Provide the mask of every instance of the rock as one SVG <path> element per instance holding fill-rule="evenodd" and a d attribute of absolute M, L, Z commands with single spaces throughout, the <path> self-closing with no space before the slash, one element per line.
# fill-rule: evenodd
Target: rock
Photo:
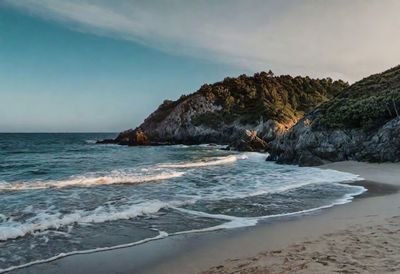
<path fill-rule="evenodd" d="M 308 151 L 305 151 L 300 154 L 298 161 L 299 166 L 317 166 L 321 165 L 325 163 L 322 159 L 317 156 L 313 154 Z"/>
<path fill-rule="evenodd" d="M 396 105 L 400 100 L 400 65 L 382 73 L 370 76 L 350 86 L 332 100 L 328 101 L 302 119 L 289 130 L 271 142 L 270 159 L 275 159 L 280 163 L 312 166 L 319 165 L 329 162 L 351 160 L 373 162 L 400 162 L 400 119 Z"/>
<path fill-rule="evenodd" d="M 270 161 L 275 161 L 278 160 L 274 157 L 272 157 L 274 156 L 268 153 L 266 156 L 265 162 L 266 161 L 272 162 Z"/>
<path fill-rule="evenodd" d="M 230 146 L 240 151 L 266 152 L 264 151 L 266 151 L 268 147 L 268 143 L 262 139 L 257 136 L 257 131 L 245 130 L 243 136 L 238 140 L 232 143 Z"/>
<path fill-rule="evenodd" d="M 135 130 L 130 129 L 119 134 L 117 138 L 115 139 L 115 143 L 120 144 L 118 145 L 138 146 L 145 146 L 150 145 L 150 141 L 146 135 L 140 128 L 136 128 Z"/>
<path fill-rule="evenodd" d="M 271 145 L 271 149 L 267 152 L 271 154 L 270 158 L 275 159 L 280 163 L 289 164 L 298 164 L 302 166 L 312 166 L 321 165 L 328 162 L 351 160 L 374 162 L 396 162 L 400 161 L 400 117 L 392 120 L 386 123 L 381 127 L 372 131 L 365 132 L 361 129 L 314 129 L 309 126 L 305 126 L 299 123 L 288 132 L 275 140 Z"/>
<path fill-rule="evenodd" d="M 116 143 L 115 139 L 105 139 L 103 140 L 98 140 L 97 139 L 96 144 L 116 144 Z"/>

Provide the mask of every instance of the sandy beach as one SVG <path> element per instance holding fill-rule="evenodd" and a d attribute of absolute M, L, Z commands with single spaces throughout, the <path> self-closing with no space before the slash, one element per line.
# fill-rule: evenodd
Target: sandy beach
<path fill-rule="evenodd" d="M 366 181 L 362 183 L 369 191 L 347 204 L 317 211 L 310 214 L 268 220 L 253 227 L 183 235 L 178 235 L 132 247 L 88 254 L 74 255 L 50 262 L 16 270 L 9 273 L 339 273 L 400 273 L 400 240 L 397 236 L 400 231 L 400 196 L 397 191 L 400 184 L 400 164 L 374 164 L 351 162 L 338 162 L 321 167 L 349 172 L 362 176 Z"/>
<path fill-rule="evenodd" d="M 400 203 L 392 196 L 385 201 L 375 199 L 377 208 L 383 206 L 391 212 L 372 212 L 366 209 L 364 219 L 354 216 L 357 220 L 343 228 L 302 241 L 297 241 L 282 249 L 268 250 L 252 257 L 237 259 L 232 259 L 201 273 L 400 273 L 400 241 L 397 236 L 400 231 L 400 214 L 396 213 Z M 398 176 L 400 175 L 398 164 L 370 164 L 351 162 L 339 162 L 322 167 L 359 174 L 365 179 L 390 185 L 399 186 Z M 371 196 L 384 194 L 381 190 L 386 189 L 390 193 L 393 188 L 369 182 L 365 185 L 369 190 Z M 380 186 L 380 191 L 375 188 Z M 363 202 L 368 201 L 368 196 Z"/>

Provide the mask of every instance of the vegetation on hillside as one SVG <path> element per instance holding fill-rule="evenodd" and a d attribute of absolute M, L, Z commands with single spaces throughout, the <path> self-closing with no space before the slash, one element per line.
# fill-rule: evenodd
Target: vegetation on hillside
<path fill-rule="evenodd" d="M 203 94 L 208 97 L 216 97 L 218 103 L 223 107 L 220 113 L 212 115 L 215 117 L 199 117 L 200 121 L 205 122 L 214 120 L 219 118 L 228 123 L 235 120 L 239 120 L 243 124 L 254 124 L 261 120 L 265 121 L 271 119 L 283 123 L 299 119 L 321 103 L 339 94 L 348 84 L 340 80 L 336 82 L 329 78 L 323 79 L 312 79 L 308 77 L 292 77 L 287 75 L 274 77 L 272 72 L 255 73 L 253 77 L 242 75 L 236 78 L 226 78 L 221 82 L 216 83 L 212 85 L 203 85 L 198 92 Z"/>
<path fill-rule="evenodd" d="M 341 80 L 335 81 L 329 78 L 321 79 L 312 79 L 308 77 L 292 77 L 288 75 L 276 76 L 271 72 L 265 72 L 257 73 L 252 76 L 242 75 L 236 78 L 227 77 L 223 81 L 212 84 L 205 84 L 195 93 L 188 95 L 183 95 L 176 101 L 165 100 L 153 114 L 148 119 L 156 123 L 163 121 L 173 110 L 177 106 L 187 100 L 191 100 L 196 95 L 201 95 L 211 101 L 215 101 L 218 105 L 222 106 L 221 110 L 216 112 L 209 112 L 198 115 L 192 119 L 193 125 L 201 125 L 216 129 L 223 123 L 227 124 L 237 121 L 243 124 L 255 124 L 262 120 L 266 121 L 270 119 L 282 123 L 292 122 L 298 120 L 317 106 L 338 94 L 349 85 Z"/>
<path fill-rule="evenodd" d="M 400 112 L 400 65 L 382 73 L 369 76 L 354 84 L 347 88 L 333 99 L 321 105 L 319 109 L 319 113 L 313 124 L 314 127 L 318 127 L 323 126 L 331 128 L 362 128 L 366 130 L 371 130 L 398 116 Z"/>
<path fill-rule="evenodd" d="M 208 127 L 217 129 L 222 122 L 227 123 L 238 121 L 243 124 L 255 124 L 261 120 L 265 121 L 271 119 L 283 123 L 289 122 L 300 118 L 305 114 L 323 102 L 339 94 L 348 84 L 340 80 L 336 82 L 329 78 L 321 79 L 312 79 L 308 77 L 273 76 L 272 72 L 260 72 L 251 77 L 244 75 L 234 78 L 225 78 L 223 81 L 212 84 L 205 84 L 196 92 L 187 96 L 182 96 L 176 101 L 172 101 L 166 100 L 149 118 L 154 122 L 160 122 L 168 116 L 174 108 L 185 100 L 189 100 L 195 95 L 200 94 L 209 100 L 216 101 L 217 104 L 222 106 L 221 110 L 217 112 L 210 112 L 199 115 L 191 121 L 196 125 L 204 125 Z"/>

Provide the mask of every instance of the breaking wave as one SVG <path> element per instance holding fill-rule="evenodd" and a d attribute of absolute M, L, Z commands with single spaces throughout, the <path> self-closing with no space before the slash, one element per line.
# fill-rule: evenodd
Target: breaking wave
<path fill-rule="evenodd" d="M 158 166 L 162 168 L 189 168 L 204 167 L 211 166 L 228 164 L 236 162 L 239 159 L 243 159 L 243 157 L 239 157 L 235 155 L 228 155 L 230 156 L 222 157 L 216 157 L 211 159 L 213 160 L 208 160 L 188 163 L 188 162 L 177 163 L 173 163 L 159 164 Z"/>
<path fill-rule="evenodd" d="M 157 201 L 135 205 L 118 212 L 111 214 L 101 207 L 91 212 L 70 214 L 61 218 L 56 219 L 51 222 L 51 218 L 45 218 L 48 221 L 40 225 L 28 224 L 17 229 L 12 230 L 10 229 L 6 235 L 5 229 L 0 228 L 0 240 L 12 239 L 18 237 L 37 231 L 41 231 L 53 228 L 57 228 L 74 223 L 96 223 L 116 220 L 133 218 L 142 215 L 155 213 L 164 208 L 169 207 L 190 215 L 194 215 L 202 217 L 218 219 L 227 221 L 219 225 L 196 229 L 187 230 L 169 233 L 160 230 L 157 236 L 130 243 L 106 247 L 62 253 L 46 259 L 33 261 L 22 265 L 14 266 L 4 269 L 0 269 L 0 273 L 23 268 L 37 264 L 53 261 L 68 256 L 78 254 L 86 254 L 138 245 L 151 241 L 165 238 L 169 236 L 185 234 L 206 232 L 219 230 L 253 226 L 263 219 L 286 217 L 305 214 L 309 214 L 316 211 L 351 202 L 355 196 L 359 195 L 367 191 L 364 187 L 355 186 L 356 192 L 349 193 L 327 205 L 294 212 L 255 217 L 238 217 L 221 214 L 214 214 L 181 208 L 179 206 L 192 203 L 194 201 L 169 203 Z"/>
<path fill-rule="evenodd" d="M 91 211 L 77 210 L 75 212 L 63 215 L 59 212 L 51 213 L 44 211 L 40 212 L 36 212 L 34 217 L 27 219 L 24 223 L 16 222 L 11 219 L 4 222 L 0 223 L 0 241 L 4 241 L 9 239 L 13 239 L 37 232 L 53 229 L 59 229 L 59 228 L 74 224 L 95 223 L 102 223 L 111 221 L 131 219 L 140 216 L 157 213 L 159 211 L 164 208 L 172 207 L 176 207 L 191 203 L 191 201 L 180 202 L 176 201 L 168 202 L 163 202 L 156 200 L 152 201 L 147 201 L 139 204 L 135 204 L 121 207 L 107 206 L 100 206 Z"/>
<path fill-rule="evenodd" d="M 86 187 L 103 185 L 120 184 L 135 184 L 170 179 L 180 177 L 184 175 L 184 172 L 167 171 L 156 174 L 145 175 L 141 174 L 131 174 L 118 171 L 113 171 L 110 175 L 106 176 L 82 176 L 65 180 L 46 181 L 38 182 L 14 183 L 4 183 L 0 184 L 0 190 L 17 190 L 40 189 L 52 188 L 75 187 Z"/>

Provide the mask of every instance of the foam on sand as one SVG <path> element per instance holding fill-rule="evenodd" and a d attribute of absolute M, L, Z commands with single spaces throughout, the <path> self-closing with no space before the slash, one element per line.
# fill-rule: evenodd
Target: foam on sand
<path fill-rule="evenodd" d="M 311 213 L 320 210 L 342 204 L 351 202 L 354 197 L 363 193 L 367 190 L 360 186 L 352 186 L 354 191 L 345 195 L 329 204 L 322 206 L 294 212 L 256 217 L 239 217 L 221 214 L 214 214 L 198 211 L 182 208 L 182 206 L 196 202 L 191 200 L 178 202 L 179 201 L 171 202 L 151 201 L 136 205 L 132 205 L 123 209 L 110 207 L 99 207 L 90 212 L 79 211 L 72 214 L 65 215 L 61 218 L 56 213 L 53 220 L 48 216 L 42 215 L 39 219 L 46 220 L 43 222 L 33 222 L 20 227 L 20 232 L 31 233 L 37 231 L 45 231 L 52 228 L 57 228 L 68 225 L 72 223 L 97 223 L 122 219 L 127 219 L 142 215 L 155 213 L 164 208 L 172 208 L 187 214 L 196 215 L 202 217 L 224 220 L 225 222 L 219 225 L 197 229 L 181 231 L 170 234 L 159 230 L 159 235 L 151 238 L 147 238 L 136 242 L 108 247 L 104 247 L 87 250 L 78 251 L 74 251 L 67 253 L 62 253 L 47 259 L 34 261 L 22 265 L 10 267 L 6 269 L 0 269 L 0 273 L 22 268 L 41 263 L 55 260 L 64 257 L 76 254 L 84 254 L 127 247 L 142 244 L 147 242 L 164 238 L 170 236 L 182 234 L 199 233 L 211 231 L 253 226 L 263 219 L 286 217 Z M 3 240 L 11 237 L 16 236 L 15 231 L 9 230 L 8 232 L 0 227 L 0 240 Z M 4 232 L 10 233 L 5 236 Z"/>
<path fill-rule="evenodd" d="M 86 250 L 74 251 L 66 253 L 61 253 L 57 255 L 47 259 L 33 261 L 28 263 L 16 266 L 14 266 L 4 269 L 0 269 L 0 273 L 3 273 L 18 269 L 25 268 L 34 265 L 49 262 L 65 257 L 73 255 L 94 253 L 104 251 L 124 248 L 142 244 L 148 242 L 164 238 L 168 236 L 168 233 L 163 231 L 158 231 L 159 233 L 158 235 L 154 237 L 148 238 L 135 242 L 124 244 L 108 247 L 103 247 L 92 249 Z"/>
<path fill-rule="evenodd" d="M 173 207 L 174 209 L 182 212 L 188 214 L 195 215 L 201 217 L 217 219 L 229 221 L 220 225 L 196 230 L 191 230 L 191 232 L 199 232 L 216 230 L 223 229 L 228 229 L 241 227 L 252 226 L 256 225 L 260 220 L 274 218 L 295 216 L 297 215 L 308 214 L 320 210 L 330 208 L 337 205 L 342 205 L 350 202 L 357 196 L 367 191 L 367 189 L 361 186 L 351 186 L 354 188 L 354 192 L 345 194 L 342 198 L 337 199 L 329 204 L 313 208 L 292 212 L 261 216 L 257 217 L 239 217 L 222 214 L 213 214 L 205 212 L 182 208 L 177 207 Z M 177 234 L 186 233 L 188 232 L 177 232 Z"/>

